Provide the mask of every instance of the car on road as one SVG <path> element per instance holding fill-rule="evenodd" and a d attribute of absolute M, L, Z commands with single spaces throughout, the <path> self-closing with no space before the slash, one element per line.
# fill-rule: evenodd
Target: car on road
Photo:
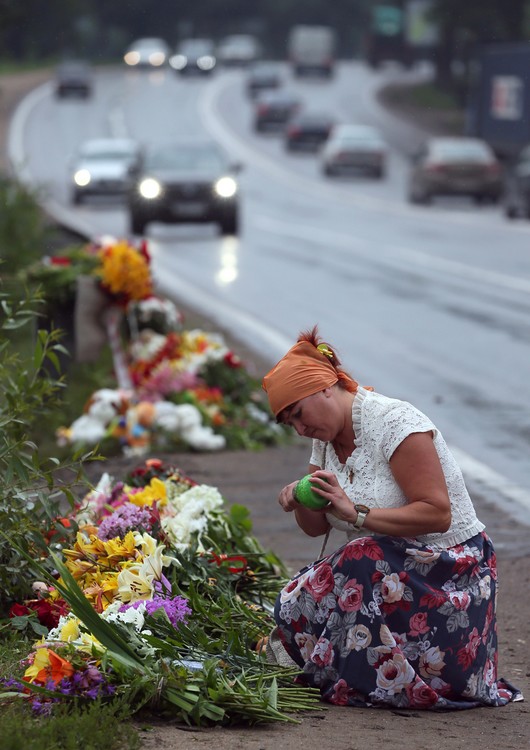
<path fill-rule="evenodd" d="M 304 150 L 317 151 L 327 140 L 332 129 L 335 123 L 335 119 L 330 114 L 308 111 L 302 111 L 289 119 L 285 129 L 285 147 L 287 151 Z"/>
<path fill-rule="evenodd" d="M 216 66 L 215 45 L 212 39 L 204 38 L 192 38 L 182 40 L 178 46 L 174 54 L 169 57 L 169 64 L 177 73 L 184 74 L 192 74 L 207 75 L 212 73 Z"/>
<path fill-rule="evenodd" d="M 367 125 L 352 123 L 344 123 L 336 126 L 332 129 L 320 152 L 320 167 L 323 174 L 327 176 L 359 172 L 368 173 L 377 178 L 382 178 L 386 173 L 388 147 L 377 128 Z"/>
<path fill-rule="evenodd" d="M 298 95 L 282 89 L 265 91 L 256 98 L 254 107 L 254 130 L 260 132 L 271 130 L 279 131 L 283 132 L 287 123 L 302 107 L 302 102 Z"/>
<path fill-rule="evenodd" d="M 255 62 L 261 55 L 261 46 L 256 37 L 250 34 L 233 34 L 223 38 L 217 46 L 217 57 L 220 63 L 225 66 L 236 67 L 245 67 Z"/>
<path fill-rule="evenodd" d="M 166 144 L 155 145 L 145 150 L 128 193 L 128 206 L 131 232 L 135 235 L 143 235 L 149 222 L 159 222 L 169 224 L 214 222 L 218 224 L 222 235 L 237 235 L 239 230 L 239 188 L 236 176 L 241 166 L 230 162 L 226 154 L 215 142 L 208 139 L 183 139 Z"/>
<path fill-rule="evenodd" d="M 151 69 L 161 68 L 166 65 L 170 52 L 169 46 L 165 40 L 157 37 L 147 37 L 135 40 L 128 48 L 124 56 L 124 60 L 127 66 L 138 68 Z"/>
<path fill-rule="evenodd" d="M 92 68 L 88 62 L 81 60 L 72 60 L 62 62 L 57 66 L 55 74 L 55 94 L 57 98 L 74 97 L 87 98 L 91 96 L 93 88 Z"/>
<path fill-rule="evenodd" d="M 141 152 L 141 147 L 135 140 L 122 138 L 99 138 L 88 140 L 81 145 L 71 165 L 71 200 L 73 204 L 80 205 L 86 198 L 95 196 L 116 197 L 121 197 L 126 194 L 131 178 L 131 174 L 139 163 Z"/>
<path fill-rule="evenodd" d="M 245 83 L 246 91 L 249 97 L 253 98 L 264 90 L 277 89 L 281 86 L 282 80 L 281 74 L 279 68 L 274 64 L 267 62 L 257 62 L 248 71 Z"/>
<path fill-rule="evenodd" d="M 485 202 L 495 203 L 499 201 L 502 193 L 503 180 L 501 165 L 490 146 L 482 139 L 462 136 L 453 137 L 434 137 L 428 140 L 426 146 L 415 156 L 409 177 L 408 196 L 410 202 L 418 204 L 428 204 L 435 196 L 470 196 L 478 203 Z"/>
<path fill-rule="evenodd" d="M 530 145 L 527 145 L 520 153 L 514 162 L 507 171 L 505 183 L 504 187 L 503 200 L 504 213 L 507 218 L 514 219 L 520 217 L 530 219 Z"/>

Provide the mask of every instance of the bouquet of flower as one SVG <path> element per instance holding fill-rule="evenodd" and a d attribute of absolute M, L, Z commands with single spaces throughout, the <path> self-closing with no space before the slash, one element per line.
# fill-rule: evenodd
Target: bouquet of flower
<path fill-rule="evenodd" d="M 49 712 L 57 701 L 104 699 L 117 693 L 127 698 L 133 708 L 148 705 L 192 724 L 270 721 L 292 721 L 291 712 L 315 707 L 317 692 L 294 685 L 295 670 L 269 665 L 256 646 L 273 625 L 272 605 L 287 574 L 281 562 L 273 553 L 264 551 L 252 534 L 247 510 L 239 505 L 227 510 L 217 488 L 198 484 L 177 469 L 152 458 L 119 482 L 104 474 L 97 486 L 78 503 L 70 526 L 73 537 L 60 551 L 32 566 L 50 582 L 38 590 L 47 600 L 66 603 L 67 608 L 21 664 L 21 673 L 4 681 L 4 695 L 24 696 L 38 712 Z"/>

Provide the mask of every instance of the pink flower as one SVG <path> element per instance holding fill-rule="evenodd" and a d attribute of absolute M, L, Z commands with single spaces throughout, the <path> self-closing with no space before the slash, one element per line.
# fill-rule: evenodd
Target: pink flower
<path fill-rule="evenodd" d="M 328 563 L 318 566 L 309 577 L 306 583 L 306 587 L 316 601 L 317 602 L 321 601 L 325 596 L 333 590 L 334 584 L 334 578 L 332 568 Z"/>
<path fill-rule="evenodd" d="M 347 612 L 358 611 L 362 607 L 363 589 L 363 585 L 356 582 L 356 579 L 350 579 L 344 586 L 339 596 L 338 603 L 342 610 Z"/>
<path fill-rule="evenodd" d="M 410 617 L 409 624 L 410 629 L 409 631 L 409 635 L 415 637 L 428 632 L 430 628 L 427 623 L 427 613 L 417 612 Z"/>
<path fill-rule="evenodd" d="M 331 643 L 329 640 L 321 638 L 316 644 L 311 655 L 311 661 L 320 667 L 325 667 L 331 663 L 333 658 L 333 648 Z"/>
<path fill-rule="evenodd" d="M 429 708 L 436 704 L 438 697 L 436 691 L 424 682 L 418 679 L 414 683 L 407 685 L 406 690 L 410 707 L 413 707 L 423 709 Z"/>

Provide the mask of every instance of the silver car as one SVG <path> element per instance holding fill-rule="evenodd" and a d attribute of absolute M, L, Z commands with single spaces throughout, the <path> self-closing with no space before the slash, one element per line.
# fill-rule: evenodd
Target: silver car
<path fill-rule="evenodd" d="M 167 64 L 170 53 L 170 48 L 166 41 L 157 37 L 139 38 L 131 44 L 124 55 L 124 60 L 127 66 L 137 68 L 152 69 L 161 68 Z"/>
<path fill-rule="evenodd" d="M 477 202 L 497 203 L 501 197 L 503 181 L 501 165 L 490 146 L 482 139 L 460 136 L 453 137 L 435 137 L 430 139 L 423 150 L 415 157 L 409 178 L 408 197 L 410 202 L 417 204 L 427 204 L 436 196 L 458 195 L 471 197 Z"/>
<path fill-rule="evenodd" d="M 132 139 L 108 138 L 100 138 L 84 142 L 79 149 L 76 156 L 71 165 L 71 199 L 73 204 L 77 205 L 83 202 L 87 197 L 100 196 L 125 196 L 131 179 L 131 175 L 138 163 L 141 155 L 140 145 Z"/>
<path fill-rule="evenodd" d="M 322 148 L 320 154 L 320 163 L 323 174 L 329 176 L 340 174 L 361 172 L 370 174 L 380 179 L 385 175 L 387 158 L 387 145 L 376 128 L 363 124 L 351 124 L 340 124 L 332 128 L 329 136 Z"/>

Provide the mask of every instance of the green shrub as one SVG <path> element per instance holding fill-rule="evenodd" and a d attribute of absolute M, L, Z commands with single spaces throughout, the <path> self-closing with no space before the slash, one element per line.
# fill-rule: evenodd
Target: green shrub
<path fill-rule="evenodd" d="M 50 231 L 46 224 L 45 218 L 39 205 L 36 192 L 29 189 L 21 183 L 0 175 L 0 205 L 2 209 L 0 213 L 0 258 L 12 275 L 43 254 L 42 249 L 46 244 L 46 240 Z"/>
<path fill-rule="evenodd" d="M 64 383 L 59 364 L 59 355 L 62 350 L 59 331 L 37 331 L 31 355 L 24 355 L 11 345 L 10 334 L 28 327 L 34 329 L 40 299 L 29 296 L 18 300 L 14 294 L 0 291 L 0 376 L 4 394 L 0 402 L 0 541 L 0 615 L 5 614 L 11 602 L 21 600 L 31 595 L 31 578 L 27 561 L 16 552 L 12 542 L 34 557 L 43 543 L 42 532 L 48 530 L 52 532 L 57 523 L 56 518 L 64 513 L 65 505 L 73 503 L 72 484 L 79 482 L 82 475 L 81 456 L 75 456 L 69 461 L 41 457 L 37 444 L 28 438 L 37 423 L 46 425 L 58 402 Z M 57 469 L 63 470 L 60 479 Z"/>

